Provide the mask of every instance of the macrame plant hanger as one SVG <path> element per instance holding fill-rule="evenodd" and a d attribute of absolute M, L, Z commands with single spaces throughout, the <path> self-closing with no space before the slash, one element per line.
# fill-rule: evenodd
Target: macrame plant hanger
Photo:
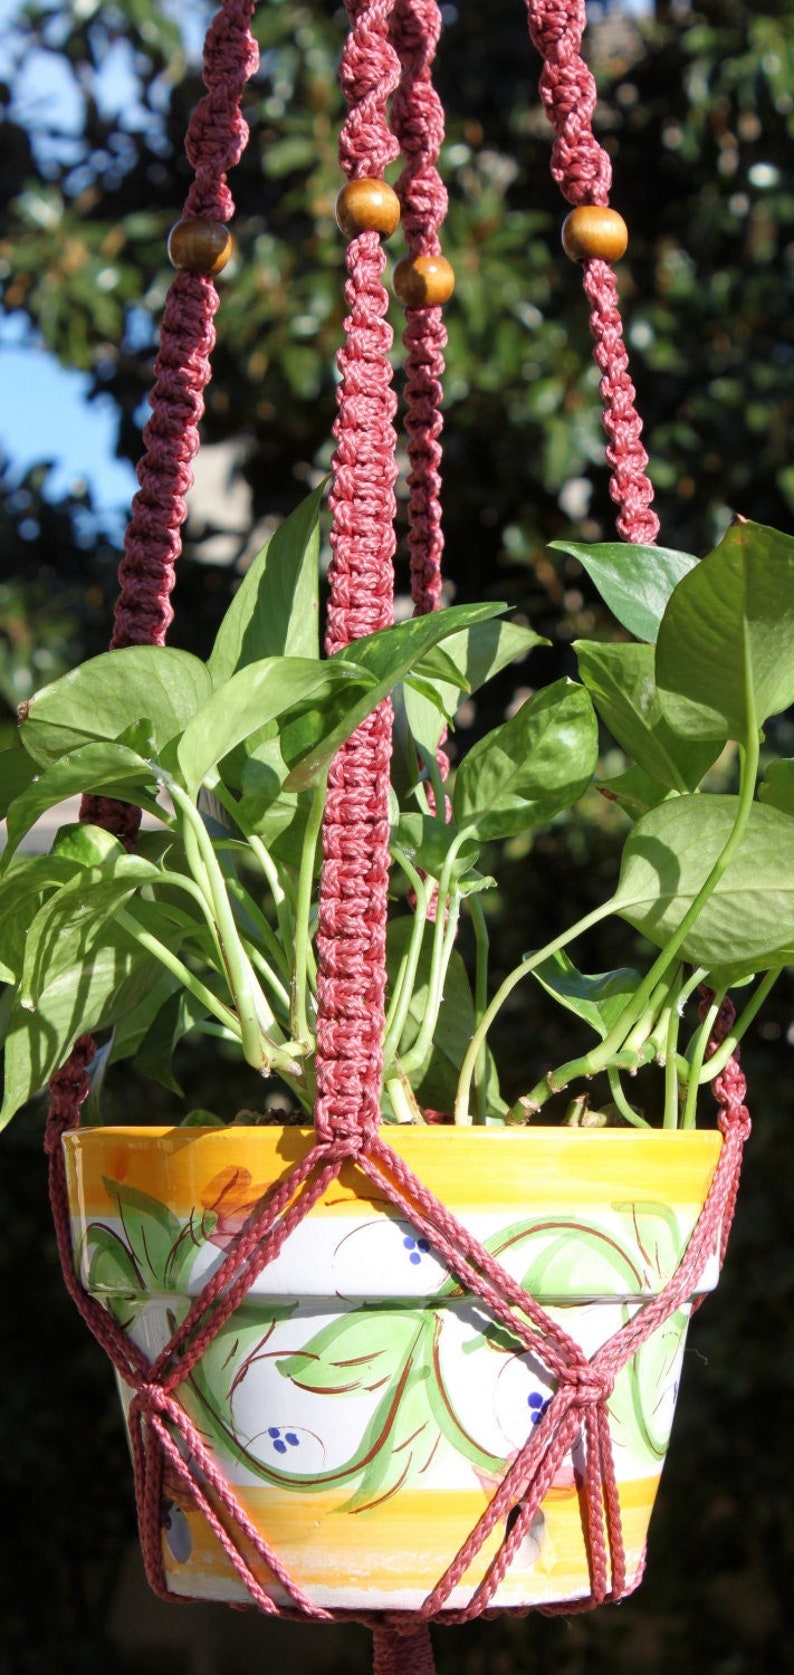
<path fill-rule="evenodd" d="M 61 1136 L 78 1125 L 94 1047 L 84 1036 L 54 1080 L 47 1134 L 52 1205 L 65 1282 L 81 1314 L 131 1391 L 129 1423 L 141 1541 L 148 1578 L 156 1593 L 170 1599 L 163 1563 L 161 1509 L 166 1469 L 205 1517 L 256 1607 L 264 1614 L 327 1622 L 352 1616 L 372 1626 L 378 1675 L 431 1675 L 429 1622 L 464 1623 L 488 1609 L 563 1460 L 580 1434 L 584 1439 L 583 1516 L 592 1583 L 588 1599 L 555 1607 L 567 1613 L 621 1598 L 628 1590 L 606 1407 L 617 1373 L 661 1323 L 690 1299 L 715 1244 L 724 1255 L 748 1124 L 743 1077 L 734 1059 L 714 1082 L 724 1146 L 706 1203 L 674 1279 L 590 1359 L 394 1154 L 379 1125 L 384 1011 L 391 706 L 386 700 L 341 749 L 329 773 L 318 932 L 317 1096 L 314 1144 L 300 1164 L 267 1193 L 164 1349 L 152 1364 L 78 1282 L 72 1257 Z M 351 1160 L 432 1246 L 440 1259 L 517 1344 L 544 1362 L 556 1387 L 546 1410 L 511 1463 L 476 1526 L 418 1611 L 366 1617 L 315 1607 L 248 1517 L 179 1399 L 179 1386 L 296 1227 Z M 398 266 L 394 286 L 406 306 L 405 427 L 408 435 L 411 574 L 416 614 L 439 605 L 441 548 L 439 473 L 444 330 L 441 309 L 453 286 L 438 240 L 447 198 L 436 168 L 444 122 L 430 74 L 441 25 L 437 0 L 345 0 L 350 26 L 340 71 L 348 107 L 339 153 L 348 184 L 340 200 L 340 221 L 349 237 L 333 483 L 328 653 L 392 621 L 396 441 L 382 235 L 396 226 L 383 170 L 403 156 L 396 190 L 408 254 Z M 186 150 L 196 176 L 169 248 L 177 270 L 166 301 L 139 484 L 125 541 L 112 646 L 163 642 L 173 613 L 169 602 L 210 363 L 218 296 L 213 278 L 228 256 L 232 199 L 225 179 L 248 138 L 240 99 L 259 58 L 250 31 L 255 0 L 224 0 L 206 37 L 205 94 L 190 123 Z M 608 208 L 611 164 L 592 134 L 595 83 L 580 54 L 585 0 L 526 0 L 530 35 L 544 62 L 539 90 L 554 131 L 552 173 L 572 207 L 563 240 L 581 264 L 598 366 L 618 531 L 629 542 L 653 543 L 658 529 L 623 340 L 615 277 L 609 261 L 621 223 Z M 80 815 L 135 842 L 138 812 L 104 797 L 87 797 Z M 463 1608 L 448 1605 L 490 1533 L 505 1530 L 498 1550 Z M 257 1566 L 266 1566 L 289 1603 L 278 1607 L 257 1578 Z M 723 1007 L 710 1050 L 729 1032 L 731 1014 Z"/>

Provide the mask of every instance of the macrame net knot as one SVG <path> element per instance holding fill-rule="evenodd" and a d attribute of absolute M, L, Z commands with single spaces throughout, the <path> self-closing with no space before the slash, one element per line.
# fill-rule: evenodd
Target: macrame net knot
<path fill-rule="evenodd" d="M 614 1372 L 606 1368 L 601 1369 L 589 1364 L 582 1364 L 561 1369 L 558 1376 L 559 1389 L 572 1392 L 576 1408 L 594 1407 L 607 1400 L 612 1392 L 614 1384 Z"/>

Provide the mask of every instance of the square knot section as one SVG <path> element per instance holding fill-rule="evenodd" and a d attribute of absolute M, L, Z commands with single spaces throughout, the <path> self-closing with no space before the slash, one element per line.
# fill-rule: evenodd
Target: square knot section
<path fill-rule="evenodd" d="M 613 1391 L 615 1375 L 612 1369 L 595 1367 L 591 1362 L 564 1368 L 559 1372 L 559 1388 L 570 1392 L 577 1407 L 595 1407 L 607 1400 Z"/>

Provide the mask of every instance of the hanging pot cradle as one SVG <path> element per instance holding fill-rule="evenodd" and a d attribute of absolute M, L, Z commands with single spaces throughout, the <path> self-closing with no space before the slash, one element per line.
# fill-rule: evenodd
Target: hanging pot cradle
<path fill-rule="evenodd" d="M 567 1612 L 619 1599 L 639 1581 L 641 1565 L 628 1576 L 607 1412 L 615 1378 L 664 1321 L 692 1299 L 714 1246 L 724 1255 L 748 1120 L 742 1076 L 733 1060 L 716 1083 L 723 1143 L 703 1209 L 676 1272 L 593 1356 L 586 1355 L 416 1173 L 379 1125 L 389 843 L 388 796 L 392 709 L 386 700 L 341 748 L 330 772 L 325 812 L 318 931 L 317 1095 L 314 1136 L 259 1203 L 157 1358 L 151 1361 L 80 1282 L 72 1252 L 63 1141 L 77 1131 L 94 1044 L 84 1037 L 54 1081 L 47 1135 L 53 1209 L 66 1285 L 125 1386 L 141 1538 L 149 1582 L 168 1599 L 160 1514 L 166 1485 L 174 1481 L 207 1521 L 250 1600 L 261 1612 L 321 1621 L 354 1617 L 373 1626 L 377 1670 L 432 1671 L 429 1621 L 464 1622 L 490 1609 L 558 1471 L 579 1437 L 583 1442 L 578 1496 L 590 1574 L 585 1597 L 542 1606 Z M 417 1609 L 377 1614 L 317 1606 L 296 1581 L 272 1540 L 254 1526 L 180 1399 L 180 1389 L 257 1281 L 350 1165 L 434 1253 L 462 1289 L 517 1346 L 543 1360 L 554 1392 L 528 1429 L 475 1526 Z M 447 197 L 437 169 L 444 117 L 430 77 L 441 25 L 437 0 L 345 0 L 350 26 L 340 66 L 347 111 L 339 145 L 344 185 L 336 214 L 347 243 L 346 317 L 334 437 L 327 654 L 392 622 L 396 439 L 383 242 L 400 226 L 408 250 L 395 269 L 394 288 L 406 311 L 404 417 L 409 465 L 409 533 L 413 602 L 417 615 L 439 607 L 441 586 L 440 444 L 445 305 L 455 282 L 439 241 Z M 139 483 L 125 540 L 112 646 L 164 643 L 214 336 L 217 274 L 228 260 L 233 202 L 226 179 L 248 139 L 240 101 L 259 58 L 250 30 L 255 0 L 224 0 L 207 33 L 204 64 L 206 94 L 190 122 L 186 151 L 195 175 L 168 250 L 177 271 L 166 300 Z M 552 172 L 571 208 L 562 237 L 567 254 L 580 263 L 595 345 L 618 532 L 628 543 L 654 543 L 658 529 L 624 345 L 613 267 L 625 248 L 625 226 L 608 204 L 611 163 L 592 133 L 595 83 L 580 54 L 585 0 L 526 0 L 531 39 L 543 62 L 539 91 L 553 130 Z M 139 811 L 101 797 L 86 797 L 80 815 L 134 843 Z M 462 1604 L 449 1603 L 487 1542 L 492 1555 Z M 403 168 L 392 188 L 383 175 L 399 158 Z"/>

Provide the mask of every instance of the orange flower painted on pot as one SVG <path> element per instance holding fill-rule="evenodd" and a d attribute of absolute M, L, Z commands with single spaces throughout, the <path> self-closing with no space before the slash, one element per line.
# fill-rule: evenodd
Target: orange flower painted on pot
<path fill-rule="evenodd" d="M 268 1189 L 267 1184 L 254 1184 L 251 1172 L 245 1167 L 229 1166 L 211 1178 L 201 1194 L 201 1206 L 204 1213 L 204 1225 L 209 1241 L 225 1251 L 243 1229 L 252 1214 L 259 1206 Z M 208 1226 L 208 1218 L 213 1218 L 215 1223 Z"/>

